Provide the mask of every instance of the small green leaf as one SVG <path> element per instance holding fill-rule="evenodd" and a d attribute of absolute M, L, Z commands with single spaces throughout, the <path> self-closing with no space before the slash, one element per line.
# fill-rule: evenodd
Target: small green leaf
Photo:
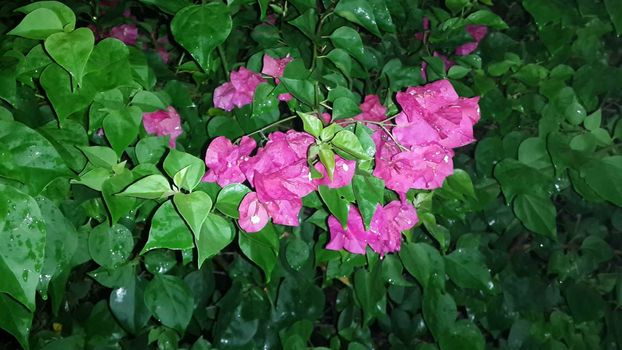
<path fill-rule="evenodd" d="M 470 14 L 466 19 L 466 23 L 473 24 L 485 25 L 494 29 L 507 29 L 508 26 L 499 16 L 488 10 L 480 10 Z"/>
<path fill-rule="evenodd" d="M 212 205 L 212 201 L 207 193 L 200 191 L 196 191 L 189 194 L 185 194 L 180 192 L 175 194 L 173 199 L 175 206 L 190 228 L 196 237 L 200 234 L 203 223 L 211 211 Z"/>
<path fill-rule="evenodd" d="M 332 50 L 328 53 L 326 57 L 347 77 L 351 77 L 352 65 L 352 60 L 349 54 L 345 50 L 338 48 Z"/>
<path fill-rule="evenodd" d="M 609 201 L 618 206 L 622 206 L 622 156 L 611 156 L 585 163 L 581 169 L 581 175 L 590 187 L 604 199 Z"/>
<path fill-rule="evenodd" d="M 452 79 L 460 79 L 466 76 L 471 70 L 470 68 L 464 67 L 459 65 L 455 65 L 448 69 L 449 70 L 447 74 L 448 77 Z"/>
<path fill-rule="evenodd" d="M 315 115 L 307 113 L 297 111 L 297 113 L 301 118 L 303 122 L 303 127 L 306 132 L 312 135 L 318 139 L 323 129 L 323 124 L 321 120 Z"/>
<path fill-rule="evenodd" d="M 132 144 L 138 136 L 142 115 L 141 109 L 135 106 L 131 106 L 118 110 L 111 110 L 105 118 L 103 122 L 103 126 L 106 137 L 118 156 L 120 156 L 128 146 Z"/>
<path fill-rule="evenodd" d="M 28 14 L 38 9 L 42 8 L 51 10 L 57 14 L 62 23 L 64 31 L 73 31 L 75 27 L 76 17 L 72 9 L 66 5 L 58 1 L 38 1 L 33 3 L 26 5 L 16 9 L 15 12 L 20 12 L 26 14 Z"/>
<path fill-rule="evenodd" d="M 422 305 L 423 315 L 427 325 L 435 339 L 441 339 L 444 333 L 450 330 L 454 327 L 455 321 L 458 314 L 456 303 L 450 294 L 444 293 L 438 288 L 433 287 L 429 287 L 425 289 Z"/>
<path fill-rule="evenodd" d="M 362 175 L 355 175 L 353 178 L 352 185 L 357 204 L 366 228 L 369 228 L 369 225 L 378 205 L 384 205 L 383 201 L 385 185 L 384 181 L 374 176 L 367 174 Z"/>
<path fill-rule="evenodd" d="M 370 61 L 366 54 L 361 37 L 357 31 L 350 27 L 344 26 L 337 29 L 330 35 L 330 39 L 335 47 L 344 50 L 366 67 L 369 68 Z"/>
<path fill-rule="evenodd" d="M 334 176 L 335 164 L 335 156 L 333 152 L 328 145 L 322 144 L 319 149 L 319 158 L 324 167 L 329 178 L 332 182 Z"/>
<path fill-rule="evenodd" d="M 318 191 L 322 200 L 326 205 L 331 213 L 338 219 L 342 226 L 346 227 L 349 210 L 349 202 L 344 198 L 340 195 L 337 189 L 332 189 L 323 185 L 318 187 Z"/>
<path fill-rule="evenodd" d="M 128 259 L 134 246 L 132 234 L 126 227 L 119 224 L 115 224 L 111 227 L 106 222 L 92 229 L 89 235 L 88 245 L 90 254 L 94 261 L 104 267 L 112 269 L 116 268 Z"/>
<path fill-rule="evenodd" d="M 192 238 L 192 234 L 183 220 L 176 211 L 171 201 L 166 201 L 158 208 L 152 219 L 148 240 L 142 250 L 143 253 L 153 249 L 162 248 L 181 250 L 191 249 L 195 246 Z"/>
<path fill-rule="evenodd" d="M 370 3 L 366 0 L 340 0 L 335 9 L 335 13 L 344 18 L 350 21 L 360 25 L 371 32 L 373 34 L 380 37 L 381 35 L 377 25 L 373 9 Z"/>
<path fill-rule="evenodd" d="M 110 169 L 117 164 L 117 157 L 116 153 L 112 149 L 108 147 L 98 146 L 84 146 L 80 148 L 87 158 L 94 166 L 99 167 Z"/>
<path fill-rule="evenodd" d="M 333 102 L 332 121 L 336 121 L 339 120 L 353 117 L 361 113 L 361 111 L 358 104 L 354 101 L 349 98 L 345 97 L 339 97 Z"/>
<path fill-rule="evenodd" d="M 235 228 L 231 222 L 221 216 L 214 214 L 209 214 L 204 221 L 199 234 L 195 236 L 198 253 L 198 266 L 200 268 L 205 260 L 217 254 L 228 245 L 231 243 L 235 236 Z"/>
<path fill-rule="evenodd" d="M 252 108 L 252 113 L 253 117 L 262 116 L 262 115 L 271 114 L 278 110 L 278 104 L 279 102 L 275 94 L 275 87 L 268 83 L 263 83 L 258 85 L 256 89 L 253 97 Z"/>
<path fill-rule="evenodd" d="M 121 193 L 117 195 L 147 199 L 162 199 L 175 194 L 172 190 L 169 182 L 164 176 L 156 174 L 157 175 L 150 175 L 139 180 L 131 185 Z"/>
<path fill-rule="evenodd" d="M 492 282 L 490 273 L 485 263 L 484 258 L 477 248 L 466 248 L 457 248 L 452 253 L 445 256 L 447 273 L 454 283 L 463 288 L 470 288 L 485 291 L 489 289 Z"/>
<path fill-rule="evenodd" d="M 191 191 L 200 183 L 201 179 L 205 173 L 205 166 L 202 160 L 190 154 L 172 149 L 165 159 L 163 165 L 164 169 L 169 176 L 175 178 L 175 177 L 179 178 L 174 183 L 179 187 Z"/>
<path fill-rule="evenodd" d="M 548 198 L 527 194 L 518 194 L 514 200 L 513 207 L 516 215 L 528 229 L 538 234 L 554 239 L 556 239 L 556 209 L 550 198 Z"/>
<path fill-rule="evenodd" d="M 224 214 L 236 219 L 239 218 L 239 210 L 238 210 L 240 203 L 246 194 L 252 191 L 244 185 L 235 183 L 225 186 L 219 193 L 215 205 L 218 210 Z"/>
<path fill-rule="evenodd" d="M 371 159 L 364 150 L 355 134 L 348 130 L 339 131 L 332 139 L 331 143 L 333 146 L 355 158 L 365 160 Z"/>
<path fill-rule="evenodd" d="M 183 334 L 192 317 L 194 307 L 192 292 L 186 283 L 178 277 L 167 275 L 156 275 L 145 288 L 144 297 L 145 304 L 151 313 L 164 325 L 172 328 Z"/>
<path fill-rule="evenodd" d="M 238 236 L 238 243 L 241 250 L 246 256 L 260 267 L 261 267 L 265 274 L 266 283 L 269 283 L 271 279 L 272 273 L 276 265 L 279 248 L 279 242 L 277 234 L 272 224 L 269 224 L 260 231 L 256 233 L 249 233 L 241 232 Z"/>
<path fill-rule="evenodd" d="M 605 0 L 606 9 L 616 30 L 617 35 L 620 36 L 622 33 L 622 3 L 616 0 Z"/>

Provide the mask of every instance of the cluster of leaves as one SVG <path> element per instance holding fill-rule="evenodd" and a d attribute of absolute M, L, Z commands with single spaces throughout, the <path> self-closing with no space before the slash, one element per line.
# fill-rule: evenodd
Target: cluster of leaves
<path fill-rule="evenodd" d="M 622 4 L 616 0 L 522 0 L 444 0 L 253 0 L 205 1 L 197 6 L 189 0 L 25 2 L 10 0 L 0 4 L 0 255 L 0 328 L 12 335 L 0 348 L 53 349 L 208 349 L 299 348 L 338 349 L 619 349 L 622 344 L 622 275 L 620 269 L 622 239 L 621 68 Z M 354 200 L 363 208 L 396 197 L 360 172 L 348 188 L 305 197 L 300 227 L 288 228 L 270 224 L 256 235 L 242 232 L 234 225 L 240 200 L 250 190 L 240 183 L 224 187 L 200 181 L 206 169 L 201 158 L 212 137 L 225 136 L 234 139 L 252 132 L 259 142 L 262 134 L 282 127 L 303 130 L 303 120 L 287 116 L 322 111 L 330 107 L 334 119 L 353 117 L 364 94 L 379 94 L 392 115 L 398 112 L 393 95 L 408 86 L 424 84 L 420 68 L 424 61 L 429 81 L 448 77 L 462 96 L 480 96 L 482 121 L 476 126 L 478 144 L 458 151 L 455 173 L 436 191 L 411 191 L 408 196 L 417 208 L 421 224 L 405 233 L 399 255 L 360 255 L 326 250 L 326 217 Z M 296 98 L 279 106 L 278 91 L 269 83 L 258 86 L 252 104 L 228 113 L 212 108 L 212 92 L 239 64 L 259 72 L 263 54 L 295 57 L 280 82 Z M 172 104 L 182 117 L 184 132 L 177 140 L 177 149 L 169 149 L 167 138 L 147 135 L 141 125 L 141 114 L 167 108 Z M 128 22 L 139 26 L 138 46 L 128 46 L 115 39 L 97 40 L 88 24 L 97 31 Z M 490 31 L 474 54 L 452 58 L 454 48 L 471 40 L 464 28 L 469 24 L 487 25 Z M 166 65 L 155 51 L 159 37 L 168 37 L 171 60 Z M 415 39 L 425 16 L 433 22 L 425 41 Z M 355 148 L 369 151 L 369 135 L 356 131 Z M 435 51 L 448 55 L 457 63 L 447 71 Z"/>

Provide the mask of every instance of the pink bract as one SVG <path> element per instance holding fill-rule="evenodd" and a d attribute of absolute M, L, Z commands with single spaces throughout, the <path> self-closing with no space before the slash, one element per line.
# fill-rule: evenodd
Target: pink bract
<path fill-rule="evenodd" d="M 225 83 L 216 88 L 214 92 L 213 101 L 215 107 L 228 111 L 232 111 L 234 107 L 242 107 L 251 103 L 253 99 L 254 93 L 257 86 L 265 81 L 260 74 L 249 70 L 244 67 L 240 67 L 238 71 L 232 71 L 230 74 L 230 82 Z"/>
<path fill-rule="evenodd" d="M 127 45 L 135 45 L 138 35 L 138 29 L 135 25 L 131 24 L 124 24 L 111 28 L 109 35 L 109 37 L 115 38 L 123 42 Z"/>
<path fill-rule="evenodd" d="M 401 243 L 401 232 L 412 228 L 418 221 L 418 217 L 415 208 L 409 203 L 397 201 L 393 201 L 385 206 L 378 205 L 370 224 L 370 232 L 374 234 L 374 239 L 370 240 L 370 246 L 376 252 L 384 256 L 387 253 L 399 251 Z"/>
<path fill-rule="evenodd" d="M 380 101 L 379 96 L 375 95 L 367 95 L 364 100 L 364 101 L 360 106 L 362 113 L 354 117 L 355 120 L 381 121 L 387 118 L 386 115 L 386 107 L 384 107 Z"/>
<path fill-rule="evenodd" d="M 421 87 L 410 88 L 405 92 L 397 93 L 397 100 L 403 110 L 396 119 L 396 126 L 393 133 L 398 142 L 404 146 L 409 147 L 425 144 L 434 141 L 447 148 L 453 148 L 460 147 L 475 141 L 473 134 L 473 125 L 480 119 L 478 103 L 479 98 L 460 98 L 457 94 L 448 80 L 440 80 Z"/>
<path fill-rule="evenodd" d="M 275 78 L 275 82 L 278 84 L 281 83 L 279 79 L 283 74 L 286 67 L 293 59 L 293 57 L 287 56 L 283 58 L 279 59 L 278 58 L 274 58 L 264 53 L 263 60 L 263 67 L 261 73 Z"/>
<path fill-rule="evenodd" d="M 366 246 L 371 236 L 371 234 L 365 230 L 362 218 L 356 206 L 350 205 L 346 229 L 342 226 L 338 219 L 333 216 L 328 217 L 328 223 L 330 235 L 330 240 L 324 249 L 335 250 L 339 250 L 344 249 L 355 254 L 365 254 L 366 250 Z"/>
<path fill-rule="evenodd" d="M 264 202 L 260 201 L 256 192 L 250 192 L 242 200 L 239 207 L 239 218 L 238 223 L 243 230 L 250 233 L 259 231 L 264 228 L 270 218 L 276 224 L 291 226 L 299 226 L 298 214 L 303 205 L 301 199 L 287 200 L 279 200 Z"/>
<path fill-rule="evenodd" d="M 315 164 L 315 169 L 319 171 L 324 177 L 317 179 L 314 180 L 316 186 L 325 185 L 331 188 L 339 188 L 347 185 L 351 183 L 355 172 L 356 164 L 355 160 L 346 160 L 335 154 L 335 167 L 333 175 L 333 180 L 331 181 L 329 177 L 323 164 L 319 162 Z"/>
<path fill-rule="evenodd" d="M 240 168 L 240 163 L 247 159 L 256 146 L 255 140 L 246 136 L 242 138 L 239 145 L 233 145 L 230 140 L 222 136 L 214 139 L 210 144 L 206 152 L 205 159 L 205 163 L 208 169 L 202 181 L 211 182 L 216 182 L 223 187 L 232 183 L 240 183 L 245 182 L 246 178 Z"/>
<path fill-rule="evenodd" d="M 475 41 L 473 42 L 466 43 L 460 46 L 455 49 L 455 54 L 461 56 L 469 55 L 476 50 L 480 42 L 486 35 L 488 31 L 487 26 L 483 25 L 467 25 L 465 29 Z"/>
<path fill-rule="evenodd" d="M 160 110 L 148 113 L 143 113 L 143 124 L 146 131 L 150 134 L 160 136 L 170 136 L 169 143 L 170 147 L 174 148 L 176 139 L 182 134 L 181 119 L 174 107 L 170 106 L 165 110 Z"/>

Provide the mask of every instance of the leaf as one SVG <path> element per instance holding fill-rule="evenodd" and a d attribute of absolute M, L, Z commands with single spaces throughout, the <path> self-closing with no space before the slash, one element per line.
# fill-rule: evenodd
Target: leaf
<path fill-rule="evenodd" d="M 87 62 L 94 47 L 94 36 L 92 31 L 87 28 L 79 28 L 66 34 L 65 32 L 52 34 L 45 40 L 44 45 L 45 49 L 50 55 L 54 61 L 69 72 L 74 82 L 73 86 L 82 86 L 82 80 Z"/>
<path fill-rule="evenodd" d="M 440 335 L 440 345 L 442 350 L 460 350 L 464 349 L 481 350 L 485 350 L 485 339 L 478 327 L 470 321 L 466 320 L 460 320 L 451 328 L 447 332 Z"/>
<path fill-rule="evenodd" d="M 121 156 L 125 149 L 132 144 L 138 135 L 140 123 L 141 123 L 142 115 L 141 109 L 135 106 L 127 107 L 120 110 L 111 110 L 105 118 L 103 122 L 103 126 L 106 137 L 117 154 L 119 156 Z"/>
<path fill-rule="evenodd" d="M 316 11 L 313 9 L 309 9 L 303 13 L 299 16 L 292 20 L 287 23 L 289 23 L 300 30 L 300 31 L 310 39 L 313 40 L 315 39 L 316 35 L 315 35 L 318 18 Z"/>
<path fill-rule="evenodd" d="M 609 14 L 611 21 L 614 25 L 617 34 L 619 37 L 622 33 L 622 3 L 616 0 L 605 0 L 606 9 Z"/>
<path fill-rule="evenodd" d="M 116 153 L 112 149 L 108 147 L 98 146 L 84 146 L 79 148 L 94 166 L 103 168 L 110 169 L 117 164 L 117 157 Z"/>
<path fill-rule="evenodd" d="M 319 152 L 318 154 L 320 161 L 324 167 L 329 178 L 331 182 L 334 178 L 335 164 L 335 156 L 333 152 L 327 144 L 322 144 L 319 148 Z"/>
<path fill-rule="evenodd" d="M 164 161 L 163 165 L 164 169 L 170 177 L 174 178 L 175 184 L 179 187 L 191 191 L 200 183 L 201 179 L 205 173 L 205 166 L 202 160 L 190 154 L 172 149 L 171 149 Z"/>
<path fill-rule="evenodd" d="M 479 10 L 472 13 L 466 18 L 466 22 L 470 24 L 474 24 L 485 25 L 493 29 L 507 29 L 509 28 L 507 24 L 500 17 L 494 13 L 488 10 Z"/>
<path fill-rule="evenodd" d="M 65 164 L 61 157 L 51 143 L 37 132 L 18 122 L 12 121 L 0 120 L 0 175 L 24 183 L 28 188 L 31 194 L 38 194 L 52 181 L 60 177 L 67 177 L 73 174 Z"/>
<path fill-rule="evenodd" d="M 63 24 L 59 16 L 52 10 L 45 8 L 39 8 L 27 14 L 17 26 L 7 33 L 7 35 L 14 35 L 35 40 L 43 40 L 52 34 L 64 31 L 63 30 Z"/>
<path fill-rule="evenodd" d="M 156 175 L 150 175 L 135 182 L 122 192 L 117 195 L 147 199 L 163 199 L 174 194 L 168 180 L 163 176 L 158 174 Z"/>
<path fill-rule="evenodd" d="M 272 224 L 267 224 L 261 231 L 254 233 L 241 232 L 238 236 L 238 244 L 243 253 L 263 270 L 265 275 L 266 283 L 269 283 L 271 279 L 272 273 L 276 265 L 279 248 L 279 243 L 277 234 Z"/>
<path fill-rule="evenodd" d="M 194 5 L 186 7 L 176 13 L 171 23 L 171 31 L 176 41 L 191 54 L 204 71 L 208 71 L 211 52 L 225 41 L 231 32 L 232 26 L 232 22 L 229 10 L 223 3 L 209 3 L 202 5 Z"/>
<path fill-rule="evenodd" d="M 352 181 L 352 185 L 358 208 L 362 217 L 366 228 L 369 229 L 369 225 L 378 205 L 384 205 L 384 199 L 383 201 L 385 185 L 383 180 L 371 175 L 365 174 L 363 175 L 355 175 Z"/>
<path fill-rule="evenodd" d="M 527 194 L 520 194 L 516 196 L 513 205 L 514 211 L 517 217 L 524 224 L 526 228 L 538 234 L 548 237 L 552 239 L 556 239 L 556 209 L 550 198 Z"/>
<path fill-rule="evenodd" d="M 276 112 L 278 113 L 278 106 L 279 102 L 274 92 L 276 88 L 269 83 L 260 83 L 257 87 L 253 96 L 252 107 L 252 116 L 255 117 Z"/>
<path fill-rule="evenodd" d="M 142 3 L 155 6 L 164 12 L 170 14 L 175 14 L 183 8 L 192 4 L 192 1 L 188 0 L 138 0 Z"/>
<path fill-rule="evenodd" d="M 518 194 L 529 194 L 543 197 L 548 195 L 548 191 L 551 186 L 552 179 L 545 174 L 536 169 L 521 163 L 513 159 L 507 158 L 497 164 L 494 168 L 494 175 L 500 184 L 508 203 Z M 524 179 L 531 179 L 528 183 Z"/>
<path fill-rule="evenodd" d="M 151 317 L 151 313 L 146 305 L 144 295 L 147 282 L 136 277 L 132 277 L 127 284 L 114 289 L 111 293 L 109 299 L 109 304 L 111 312 L 119 322 L 123 328 L 132 334 L 137 334 L 147 323 Z"/>
<path fill-rule="evenodd" d="M 236 219 L 239 218 L 239 207 L 240 203 L 244 197 L 248 193 L 252 191 L 249 188 L 241 184 L 234 183 L 226 186 L 219 192 L 217 197 L 215 207 L 221 212 L 226 215 Z"/>
<path fill-rule="evenodd" d="M 44 219 L 37 204 L 33 198 L 10 186 L 0 183 L 0 239 L 3 243 L 0 248 L 0 291 L 8 294 L 31 310 L 35 310 L 35 295 L 44 261 L 46 234 Z"/>
<path fill-rule="evenodd" d="M 391 13 L 387 5 L 387 0 L 371 0 L 370 2 L 378 26 L 380 30 L 391 33 L 395 33 L 396 30 L 395 25 L 391 16 Z"/>
<path fill-rule="evenodd" d="M 38 132 L 48 139 L 59 153 L 65 162 L 73 171 L 78 172 L 84 169 L 87 160 L 77 147 L 88 145 L 88 137 L 84 128 L 80 123 L 69 120 L 64 123 L 62 130 L 58 127 L 56 121 L 52 121 L 39 128 Z"/>
<path fill-rule="evenodd" d="M 381 34 L 378 28 L 372 6 L 367 0 L 340 0 L 335 9 L 335 13 L 344 18 L 350 21 L 360 25 L 376 36 L 381 37 Z"/>
<path fill-rule="evenodd" d="M 120 192 L 133 182 L 134 178 L 131 172 L 126 169 L 124 169 L 103 182 L 101 186 L 102 190 L 102 194 L 107 207 L 111 215 L 111 223 L 115 223 L 122 217 L 128 214 L 132 209 L 133 211 L 136 201 L 136 199 L 132 197 L 126 197 L 116 196 L 116 194 Z"/>
<path fill-rule="evenodd" d="M 184 221 L 175 210 L 172 201 L 166 201 L 159 207 L 153 217 L 149 233 L 149 238 L 141 252 L 144 253 L 150 250 L 160 248 L 174 249 L 179 250 L 192 249 L 194 246 L 191 233 Z"/>
<path fill-rule="evenodd" d="M 40 82 L 57 115 L 61 125 L 72 114 L 85 110 L 93 100 L 95 93 L 92 86 L 87 85 L 81 88 L 72 89 L 71 78 L 70 74 L 57 64 L 51 64 L 41 73 Z"/>
<path fill-rule="evenodd" d="M 351 77 L 352 65 L 352 60 L 349 54 L 345 50 L 337 48 L 330 51 L 326 56 L 346 77 Z"/>
<path fill-rule="evenodd" d="M 144 296 L 145 303 L 147 307 L 158 320 L 164 325 L 172 328 L 183 334 L 192 317 L 194 306 L 192 292 L 186 283 L 178 277 L 167 275 L 156 275 L 149 283 L 145 289 Z"/>
<path fill-rule="evenodd" d="M 153 136 L 142 138 L 136 143 L 135 150 L 136 157 L 139 163 L 145 163 L 158 164 L 168 148 L 168 143 L 166 139 L 161 137 Z M 116 156 L 113 150 L 113 154 Z"/>
<path fill-rule="evenodd" d="M 456 318 L 458 314 L 456 304 L 454 300 L 450 294 L 444 293 L 439 289 L 434 287 L 429 287 L 425 289 L 423 297 L 422 308 L 425 321 L 434 338 L 438 340 L 442 338 L 444 333 L 451 330 L 454 326 Z"/>
<path fill-rule="evenodd" d="M 75 27 L 76 17 L 72 9 L 66 5 L 60 2 L 56 1 L 37 1 L 37 2 L 26 5 L 16 9 L 15 12 L 20 12 L 26 14 L 28 14 L 38 9 L 42 8 L 51 10 L 56 13 L 56 14 L 61 21 L 63 26 L 64 31 L 73 31 Z"/>
<path fill-rule="evenodd" d="M 173 199 L 175 206 L 190 228 L 196 237 L 200 234 L 203 223 L 209 214 L 212 208 L 212 201 L 210 197 L 207 193 L 201 191 L 197 191 L 187 194 L 179 192 L 175 194 Z"/>
<path fill-rule="evenodd" d="M 312 135 L 318 139 L 323 129 L 323 125 L 321 120 L 315 115 L 301 112 L 297 111 L 297 113 L 303 121 L 303 127 L 306 132 Z"/>
<path fill-rule="evenodd" d="M 198 266 L 201 267 L 205 260 L 218 254 L 218 253 L 232 242 L 235 236 L 235 229 L 230 221 L 217 214 L 209 214 L 204 221 L 199 234 L 195 236 L 198 253 Z"/>
<path fill-rule="evenodd" d="M 577 322 L 583 322 L 596 321 L 600 319 L 604 316 L 607 305 L 598 291 L 583 283 L 571 285 L 565 291 L 566 299 L 571 312 Z"/>
<path fill-rule="evenodd" d="M 288 241 L 285 251 L 285 258 L 290 267 L 296 271 L 300 271 L 309 259 L 311 255 L 309 246 L 306 242 L 301 239 L 297 238 L 293 238 Z"/>
<path fill-rule="evenodd" d="M 371 159 L 370 158 L 362 147 L 361 144 L 355 134 L 348 130 L 341 130 L 332 138 L 331 143 L 333 146 L 355 158 L 365 160 Z"/>
<path fill-rule="evenodd" d="M 41 212 L 43 218 L 45 222 L 46 238 L 44 259 L 38 286 L 39 291 L 44 298 L 47 298 L 48 288 L 48 284 L 53 280 L 58 281 L 62 289 L 62 295 L 52 295 L 58 305 L 63 300 L 65 289 L 65 285 L 68 278 L 72 265 L 72 258 L 78 246 L 77 237 L 78 233 L 73 225 L 63 214 L 53 202 L 46 198 L 39 196 L 36 200 Z"/>
<path fill-rule="evenodd" d="M 333 106 L 332 121 L 336 121 L 339 120 L 353 117 L 361 113 L 361 111 L 357 103 L 349 98 L 345 97 L 339 97 L 333 102 Z"/>
<path fill-rule="evenodd" d="M 112 269 L 116 268 L 120 265 L 128 260 L 134 246 L 134 241 L 131 232 L 124 225 L 116 224 L 109 226 L 106 222 L 92 229 L 89 235 L 88 245 L 91 256 L 95 262 L 104 267 Z"/>
<path fill-rule="evenodd" d="M 17 97 L 16 70 L 19 67 L 18 60 L 12 57 L 0 57 L 0 98 L 5 100 L 11 105 L 15 106 Z"/>
<path fill-rule="evenodd" d="M 385 295 L 386 291 L 382 277 L 380 265 L 376 264 L 372 267 L 370 267 L 371 271 L 360 269 L 354 274 L 354 288 L 357 299 L 361 305 L 364 316 L 363 321 L 366 326 L 375 317 L 383 315 L 385 313 L 386 303 Z"/>
<path fill-rule="evenodd" d="M 350 27 L 344 26 L 337 29 L 330 35 L 330 39 L 334 46 L 347 52 L 353 57 L 366 67 L 369 68 L 369 64 L 370 62 L 366 55 L 362 40 L 358 32 Z"/>
<path fill-rule="evenodd" d="M 610 156 L 597 160 L 591 161 L 583 165 L 580 170 L 581 175 L 592 189 L 602 198 L 613 203 L 618 206 L 622 206 L 622 156 Z"/>
<path fill-rule="evenodd" d="M 33 313 L 7 294 L 0 293 L 0 327 L 15 337 L 23 349 L 30 350 L 29 341 L 29 332 L 31 328 L 33 319 Z"/>
<path fill-rule="evenodd" d="M 484 258 L 477 248 L 470 248 L 462 247 L 453 251 L 452 253 L 445 256 L 447 273 L 453 282 L 462 288 L 478 289 L 484 291 L 488 290 L 492 284 L 490 273 L 485 263 Z"/>
<path fill-rule="evenodd" d="M 315 106 L 316 94 L 316 85 L 310 81 L 305 79 L 294 79 L 288 78 L 284 75 L 280 80 L 291 94 L 297 99 L 311 107 Z"/>
<path fill-rule="evenodd" d="M 338 219 L 342 226 L 346 227 L 349 210 L 349 202 L 344 198 L 340 195 L 337 189 L 332 189 L 323 185 L 318 187 L 318 191 L 322 200 L 326 205 L 331 213 Z"/>
<path fill-rule="evenodd" d="M 432 285 L 430 283 L 440 283 L 440 287 L 444 287 L 445 275 L 445 262 L 437 249 L 425 243 L 418 243 L 408 242 L 402 246 L 399 255 L 402 262 L 407 271 L 416 278 L 420 285 L 425 289 Z"/>

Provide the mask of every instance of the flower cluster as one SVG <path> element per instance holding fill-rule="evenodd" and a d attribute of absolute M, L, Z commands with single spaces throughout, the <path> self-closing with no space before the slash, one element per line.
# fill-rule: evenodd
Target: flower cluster
<path fill-rule="evenodd" d="M 383 130 L 376 131 L 373 136 L 377 150 L 375 158 L 376 164 L 373 174 L 385 181 L 387 187 L 394 190 L 403 197 L 409 189 L 434 189 L 441 186 L 445 178 L 453 173 L 453 149 L 473 142 L 473 126 L 479 119 L 478 97 L 472 98 L 462 98 L 458 96 L 450 82 L 446 80 L 441 80 L 419 87 L 411 87 L 397 94 L 397 100 L 403 111 L 397 115 L 390 134 Z"/>
<path fill-rule="evenodd" d="M 237 71 L 230 72 L 230 81 L 223 84 L 216 88 L 214 92 L 213 99 L 214 106 L 223 110 L 230 111 L 237 107 L 239 108 L 252 103 L 254 93 L 258 85 L 267 81 L 260 74 L 252 71 L 244 67 L 240 67 Z M 282 76 L 286 66 L 294 59 L 288 56 L 281 59 L 276 59 L 268 55 L 264 55 L 262 73 L 268 76 L 273 77 L 276 83 L 280 83 L 279 78 Z M 282 101 L 289 101 L 292 97 L 289 93 L 279 94 L 278 99 Z"/>
<path fill-rule="evenodd" d="M 406 200 L 406 193 L 411 189 L 435 189 L 442 185 L 445 178 L 453 173 L 453 149 L 474 142 L 473 126 L 479 119 L 478 98 L 460 98 L 449 81 L 441 80 L 419 87 L 411 87 L 397 94 L 396 99 L 402 110 L 397 116 L 388 117 L 378 95 L 367 95 L 360 107 L 362 112 L 350 120 L 340 120 L 339 124 L 345 125 L 355 121 L 365 124 L 373 130 L 372 138 L 376 147 L 373 175 L 384 180 L 386 187 L 398 193 L 401 200 L 391 202 L 384 206 L 378 205 L 367 230 L 357 206 L 350 204 L 346 227 L 335 217 L 329 216 L 330 241 L 325 248 L 337 250 L 343 249 L 356 254 L 364 254 L 367 246 L 382 255 L 399 250 L 402 231 L 412 228 L 418 221 L 416 209 Z M 267 143 L 255 151 L 256 142 L 245 135 L 237 145 L 222 136 L 214 139 L 207 149 L 205 160 L 208 170 L 203 180 L 223 185 L 248 182 L 253 189 L 242 200 L 239 207 L 239 226 L 247 232 L 259 232 L 271 219 L 274 224 L 297 226 L 303 198 L 322 185 L 337 188 L 350 185 L 356 169 L 356 162 L 335 155 L 335 165 L 332 180 L 321 161 L 312 166 L 323 176 L 314 180 L 307 158 L 309 147 L 317 141 L 307 133 L 290 130 L 286 133 L 276 132 L 269 134 Z M 243 67 L 231 74 L 231 81 L 219 86 L 214 93 L 214 105 L 228 111 L 251 103 L 256 87 L 266 80 L 260 75 Z M 276 59 L 265 55 L 262 73 L 273 78 L 277 84 L 291 58 Z M 322 121 L 330 123 L 330 115 L 323 113 Z"/>
<path fill-rule="evenodd" d="M 176 139 L 182 134 L 181 119 L 174 107 L 170 106 L 165 110 L 160 110 L 148 113 L 143 113 L 142 117 L 145 130 L 150 134 L 158 136 L 169 136 L 169 143 L 170 147 L 174 148 L 176 144 Z"/>

